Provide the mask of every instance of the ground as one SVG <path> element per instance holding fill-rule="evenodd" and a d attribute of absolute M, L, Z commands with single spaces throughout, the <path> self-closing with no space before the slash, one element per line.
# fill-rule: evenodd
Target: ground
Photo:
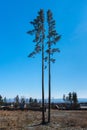
<path fill-rule="evenodd" d="M 4 110 L 6 111 L 1 110 L 0 113 L 0 130 L 87 130 L 87 111 L 73 111 L 57 110 L 51 110 L 51 123 L 43 125 L 41 123 L 42 117 L 42 113 L 38 111 L 19 111 L 21 110 L 15 111 L 8 111 Z M 46 110 L 45 114 L 46 122 L 47 120 L 47 112 Z"/>

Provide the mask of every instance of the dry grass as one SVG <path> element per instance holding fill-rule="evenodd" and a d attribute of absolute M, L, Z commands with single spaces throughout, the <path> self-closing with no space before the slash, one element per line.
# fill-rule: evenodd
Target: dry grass
<path fill-rule="evenodd" d="M 41 123 L 42 114 L 41 112 L 27 111 L 0 111 L 0 130 L 87 130 L 87 111 L 63 111 L 55 110 L 51 110 L 51 123 L 49 124 L 43 125 L 39 124 Z M 45 114 L 47 120 L 47 111 Z"/>

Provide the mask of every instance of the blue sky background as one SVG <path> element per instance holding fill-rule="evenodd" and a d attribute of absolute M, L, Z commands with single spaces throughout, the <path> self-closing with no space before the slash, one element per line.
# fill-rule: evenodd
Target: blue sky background
<path fill-rule="evenodd" d="M 41 98 L 41 59 L 39 55 L 37 55 L 35 59 L 31 59 L 27 58 L 27 55 L 32 51 L 34 47 L 34 43 L 32 43 L 32 39 L 34 38 L 26 34 L 27 31 L 32 29 L 32 27 L 29 23 L 29 21 L 31 21 L 37 16 L 37 12 L 42 8 L 46 12 L 50 8 L 53 13 L 54 18 L 56 21 L 56 29 L 62 36 L 61 40 L 57 43 L 57 47 L 59 47 L 61 51 L 61 53 L 55 55 L 56 61 L 56 63 L 52 65 L 52 97 L 57 98 L 62 98 L 63 94 L 67 94 L 74 91 L 77 92 L 79 98 L 87 98 L 87 0 L 31 0 L 2 0 L 4 1 L 0 1 L 0 93 L 3 97 L 5 96 L 9 98 L 15 97 L 17 94 L 20 96 Z M 47 72 L 45 72 L 46 75 L 45 80 L 45 97 L 47 98 L 48 93 L 47 82 Z"/>

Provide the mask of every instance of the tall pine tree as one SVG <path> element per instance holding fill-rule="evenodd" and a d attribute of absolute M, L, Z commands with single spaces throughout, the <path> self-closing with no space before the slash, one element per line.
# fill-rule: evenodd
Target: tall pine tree
<path fill-rule="evenodd" d="M 48 54 L 48 122 L 50 122 L 50 111 L 51 97 L 51 62 L 55 63 L 55 59 L 53 58 L 52 57 L 55 52 L 59 52 L 61 51 L 57 48 L 55 48 L 52 46 L 57 44 L 56 43 L 60 40 L 61 36 L 56 32 L 55 27 L 55 20 L 53 19 L 53 15 L 51 11 L 52 10 L 48 10 L 47 12 L 47 16 L 48 28 L 48 37 L 47 35 L 48 41 L 47 42 L 48 46 L 48 50 L 46 51 Z"/>
<path fill-rule="evenodd" d="M 37 19 L 35 19 L 31 22 L 29 22 L 33 25 L 34 29 L 30 31 L 26 32 L 29 34 L 33 35 L 34 33 L 35 36 L 35 40 L 34 38 L 33 42 L 36 42 L 35 48 L 33 52 L 29 54 L 29 57 L 32 57 L 36 54 L 40 52 L 42 52 L 42 122 L 44 125 L 45 121 L 44 106 L 44 44 L 45 36 L 44 21 L 44 11 L 42 9 L 38 12 L 38 16 L 35 18 Z"/>

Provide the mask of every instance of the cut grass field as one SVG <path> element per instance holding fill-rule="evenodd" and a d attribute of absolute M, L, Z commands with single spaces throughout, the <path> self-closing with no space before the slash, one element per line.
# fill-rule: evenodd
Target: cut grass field
<path fill-rule="evenodd" d="M 87 111 L 73 111 L 57 110 L 51 110 L 51 123 L 43 125 L 41 124 L 42 114 L 41 112 L 37 111 L 19 111 L 21 110 L 15 111 L 5 111 L 1 110 L 0 113 L 0 130 L 32 130 L 30 129 L 35 130 L 87 130 Z M 46 122 L 47 120 L 47 111 L 45 114 Z"/>

